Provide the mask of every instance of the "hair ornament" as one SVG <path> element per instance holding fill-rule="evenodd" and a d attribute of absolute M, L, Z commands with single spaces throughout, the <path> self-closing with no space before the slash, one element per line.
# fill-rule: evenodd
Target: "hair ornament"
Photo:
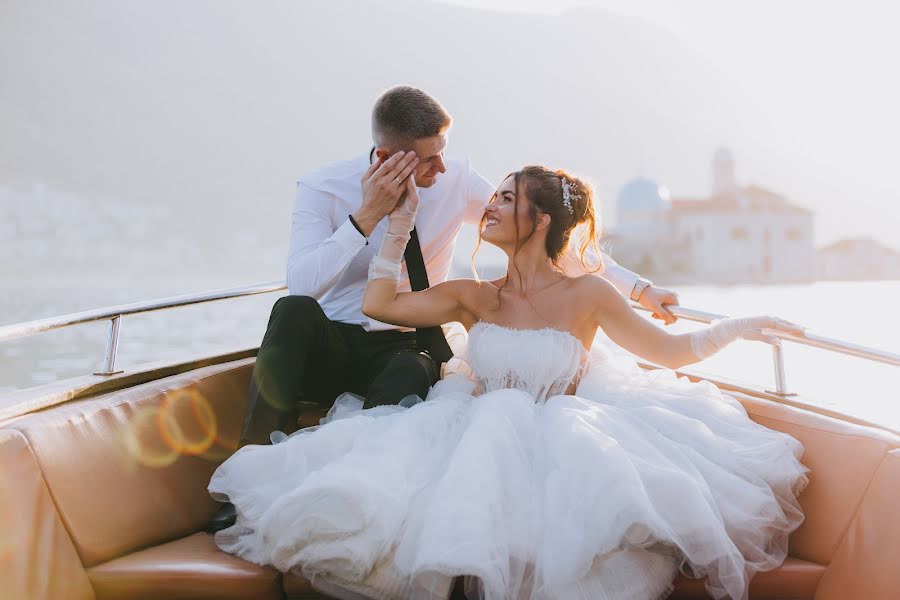
<path fill-rule="evenodd" d="M 574 210 L 573 201 L 577 201 L 581 199 L 580 195 L 574 191 L 574 185 L 566 178 L 561 176 L 560 178 L 562 189 L 563 204 L 573 216 L 574 214 Z"/>

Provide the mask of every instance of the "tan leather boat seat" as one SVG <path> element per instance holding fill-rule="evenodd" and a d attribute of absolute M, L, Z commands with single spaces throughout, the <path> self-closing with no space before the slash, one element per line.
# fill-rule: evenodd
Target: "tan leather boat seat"
<path fill-rule="evenodd" d="M 816 588 L 826 570 L 825 566 L 794 558 L 788 557 L 779 568 L 769 571 L 757 573 L 751 582 L 750 597 L 755 600 L 811 599 L 815 597 Z M 704 579 L 691 579 L 680 575 L 675 582 L 675 589 L 668 600 L 692 600 L 709 598 L 704 586 Z"/>
<path fill-rule="evenodd" d="M 217 550 L 210 536 L 199 532 L 218 506 L 205 490 L 213 470 L 235 449 L 252 366 L 252 358 L 202 368 L 87 399 L 77 400 L 0 424 L 0 576 L 25 598 L 125 599 L 144 598 L 228 598 L 317 598 L 306 580 L 252 565 Z M 790 540 L 790 558 L 777 570 L 758 574 L 752 585 L 752 598 L 789 598 L 827 600 L 851 597 L 900 599 L 900 570 L 896 566 L 900 550 L 900 520 L 894 515 L 900 481 L 900 436 L 750 396 L 736 395 L 757 423 L 795 435 L 807 448 L 803 460 L 812 470 L 809 486 L 800 498 L 807 519 Z M 673 598 L 703 598 L 702 581 L 679 579 Z M 5 522 L 11 514 L 17 519 L 11 526 Z"/>
<path fill-rule="evenodd" d="M 180 539 L 126 555 L 90 568 L 88 574 L 95 590 L 98 600 L 126 598 L 130 600 L 141 600 L 218 598 L 222 600 L 283 599 L 280 573 L 273 569 L 261 567 L 220 551 L 216 546 L 211 535 L 201 532 Z"/>
<path fill-rule="evenodd" d="M 63 598 L 74 600 L 90 600 L 94 598 L 93 589 L 69 536 L 64 528 L 30 447 L 22 434 L 14 430 L 0 430 L 0 597 L 34 600 L 55 600 Z"/>
<path fill-rule="evenodd" d="M 80 597 L 72 592 L 80 581 L 87 591 L 83 597 L 104 599 L 167 598 L 283 598 L 280 572 L 260 567 L 219 551 L 208 534 L 198 533 L 218 507 L 205 490 L 212 472 L 236 447 L 252 365 L 251 359 L 202 368 L 93 398 L 78 400 L 4 423 L 4 435 L 18 440 L 18 451 L 10 459 L 26 469 L 29 456 L 33 478 L 46 489 L 41 520 L 57 526 L 32 540 L 32 571 L 48 559 L 40 554 L 54 555 L 61 571 L 77 573 L 58 581 L 70 580 L 65 592 L 44 598 Z M 0 560 L 0 573 L 7 569 L 8 562 Z M 47 538 L 55 531 L 60 541 Z M 8 567 L 28 574 L 23 567 Z M 27 594 L 20 597 L 39 598 L 43 596 Z M 22 497 L 17 506 L 32 499 Z"/>
<path fill-rule="evenodd" d="M 218 464 L 233 451 L 249 380 L 251 360 L 207 367 L 92 398 L 70 402 L 54 408 L 18 418 L 9 424 L 26 438 L 36 458 L 59 513 L 84 565 L 89 567 L 150 546 L 189 535 L 201 529 L 218 506 L 205 491 L 211 475 Z"/>
<path fill-rule="evenodd" d="M 846 542 L 846 534 L 853 521 L 859 516 L 860 506 L 883 462 L 894 449 L 900 447 L 900 437 L 887 431 L 848 422 L 787 405 L 735 393 L 753 420 L 771 429 L 788 433 L 804 445 L 803 463 L 810 468 L 809 485 L 799 498 L 806 520 L 790 538 L 790 556 L 822 564 L 829 564 L 842 544 Z M 857 549 L 873 551 L 874 547 Z"/>

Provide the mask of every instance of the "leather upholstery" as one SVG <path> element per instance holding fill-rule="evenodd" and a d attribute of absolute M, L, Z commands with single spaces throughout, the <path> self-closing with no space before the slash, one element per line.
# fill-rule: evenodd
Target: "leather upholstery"
<path fill-rule="evenodd" d="M 196 534 L 120 557 L 89 569 L 88 574 L 94 586 L 98 600 L 126 599 L 131 600 L 159 600 L 169 598 L 200 600 L 279 599 L 283 597 L 281 586 L 281 574 L 274 569 L 261 567 L 220 551 L 216 546 L 211 535 L 204 533 Z"/>
<path fill-rule="evenodd" d="M 204 368 L 90 399 L 76 401 L 15 420 L 11 425 L 25 436 L 33 450 L 64 523 L 85 566 L 92 566 L 135 550 L 201 530 L 218 505 L 209 496 L 205 489 L 216 466 L 234 449 L 249 381 L 252 358 Z M 212 407 L 214 417 L 209 416 L 206 406 Z M 206 440 L 205 429 L 214 434 Z"/>
<path fill-rule="evenodd" d="M 302 577 L 292 573 L 285 573 L 283 576 L 283 588 L 286 596 L 290 599 L 303 599 L 324 598 L 325 596 L 315 591 L 308 580 Z"/>
<path fill-rule="evenodd" d="M 825 566 L 789 557 L 779 568 L 771 571 L 758 573 L 751 583 L 751 599 L 756 600 L 782 600 L 790 598 L 813 599 L 819 581 L 826 569 Z M 675 588 L 668 600 L 691 600 L 708 598 L 703 579 L 691 579 L 680 575 L 675 582 Z M 289 599 L 322 598 L 314 591 L 307 580 L 292 574 L 284 574 L 284 591 Z"/>
<path fill-rule="evenodd" d="M 897 513 L 900 508 L 900 450 L 893 450 L 884 457 L 860 504 L 856 508 L 855 517 L 845 534 L 819 587 L 815 600 L 842 600 L 851 596 L 857 598 L 895 600 L 900 598 L 900 517 Z"/>
<path fill-rule="evenodd" d="M 70 538 L 62 525 L 35 459 L 24 437 L 15 430 L 0 430 L 0 597 L 33 600 L 56 600 L 62 598 L 77 600 L 93 600 L 94 593 Z"/>
<path fill-rule="evenodd" d="M 788 557 L 780 567 L 771 571 L 757 573 L 751 582 L 750 597 L 755 600 L 813 599 L 819 581 L 826 570 L 825 566 L 790 557 Z M 709 598 L 704 586 L 704 579 L 695 579 L 679 576 L 675 582 L 675 589 L 668 600 L 689 600 Z"/>
<path fill-rule="evenodd" d="M 861 500 L 869 483 L 885 453 L 900 446 L 900 438 L 882 430 L 850 423 L 790 406 L 736 394 L 755 421 L 769 428 L 790 434 L 804 444 L 805 451 L 802 460 L 811 470 L 809 485 L 799 498 L 805 517 L 804 523 L 790 538 L 790 556 L 821 564 L 829 563 Z"/>

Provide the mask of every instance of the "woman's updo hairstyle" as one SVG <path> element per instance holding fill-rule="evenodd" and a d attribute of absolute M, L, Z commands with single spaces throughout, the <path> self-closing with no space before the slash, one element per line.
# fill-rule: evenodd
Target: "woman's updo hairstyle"
<path fill-rule="evenodd" d="M 589 267 L 585 260 L 585 254 L 592 244 L 596 250 L 597 242 L 596 234 L 597 220 L 594 208 L 594 196 L 592 187 L 581 179 L 561 169 L 553 171 L 542 166 L 528 166 L 514 174 L 517 190 L 522 189 L 530 202 L 528 210 L 535 229 L 537 225 L 537 213 L 545 213 L 551 217 L 546 239 L 546 252 L 555 265 L 567 248 L 573 235 L 580 224 L 586 226 L 579 236 L 578 255 L 586 269 L 593 271 L 599 270 L 602 265 Z M 522 243 L 531 238 L 530 234 Z M 599 259 L 598 251 L 595 258 Z"/>

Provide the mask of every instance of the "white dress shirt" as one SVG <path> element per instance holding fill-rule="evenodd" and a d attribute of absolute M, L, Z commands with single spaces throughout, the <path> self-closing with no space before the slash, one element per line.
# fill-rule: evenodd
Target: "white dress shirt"
<path fill-rule="evenodd" d="M 362 325 L 366 330 L 405 329 L 368 318 L 361 312 L 370 261 L 380 248 L 388 219 L 382 219 L 366 239 L 349 220 L 349 216 L 360 208 L 362 201 L 361 178 L 370 165 L 368 152 L 352 159 L 333 163 L 299 179 L 293 213 L 286 280 L 290 294 L 310 296 L 317 299 L 330 320 Z M 416 219 L 416 227 L 430 284 L 434 285 L 448 278 L 457 234 L 464 223 L 479 224 L 487 204 L 496 188 L 473 169 L 467 159 L 457 160 L 449 159 L 445 161 L 446 172 L 438 175 L 434 186 L 419 189 L 420 202 Z M 604 254 L 605 268 L 601 274 L 627 298 L 639 276 L 620 266 Z M 398 290 L 409 291 L 410 287 L 404 263 Z"/>

